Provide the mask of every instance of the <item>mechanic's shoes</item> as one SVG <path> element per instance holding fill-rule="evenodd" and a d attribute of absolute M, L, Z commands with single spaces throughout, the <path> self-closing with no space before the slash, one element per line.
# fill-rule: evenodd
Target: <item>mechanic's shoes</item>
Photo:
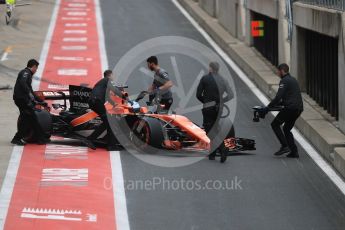
<path fill-rule="evenodd" d="M 13 138 L 11 142 L 12 144 L 20 146 L 23 146 L 27 143 L 25 141 L 21 139 Z"/>
<path fill-rule="evenodd" d="M 221 153 L 220 163 L 224 163 L 227 159 L 227 156 L 226 155 Z"/>
<path fill-rule="evenodd" d="M 212 153 L 208 155 L 208 159 L 211 160 L 215 160 L 216 154 L 214 153 Z"/>
<path fill-rule="evenodd" d="M 291 152 L 291 153 L 286 156 L 286 157 L 291 158 L 299 158 L 299 154 L 297 153 L 295 153 Z"/>
<path fill-rule="evenodd" d="M 227 159 L 227 151 L 223 151 L 225 150 L 222 148 L 220 150 L 219 148 L 220 158 L 220 163 L 224 163 Z"/>
<path fill-rule="evenodd" d="M 224 163 L 227 159 L 227 157 L 226 153 L 225 153 L 222 151 L 216 150 L 216 151 L 208 155 L 208 159 L 210 160 L 214 160 L 216 159 L 216 155 L 218 151 L 220 154 L 220 163 Z"/>
<path fill-rule="evenodd" d="M 276 156 L 280 156 L 286 153 L 289 153 L 290 151 L 291 150 L 287 147 L 281 147 L 280 150 L 273 154 Z"/>

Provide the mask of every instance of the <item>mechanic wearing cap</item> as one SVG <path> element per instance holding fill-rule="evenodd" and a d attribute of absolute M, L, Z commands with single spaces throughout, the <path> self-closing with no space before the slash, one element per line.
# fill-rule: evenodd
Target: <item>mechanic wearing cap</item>
<path fill-rule="evenodd" d="M 282 111 L 280 111 L 271 124 L 272 128 L 280 143 L 282 148 L 273 155 L 280 156 L 286 153 L 290 153 L 286 157 L 293 158 L 298 158 L 299 156 L 296 144 L 295 144 L 293 135 L 291 131 L 296 121 L 300 115 L 303 111 L 303 102 L 300 88 L 296 79 L 289 74 L 289 67 L 286 63 L 278 65 L 278 75 L 281 79 L 278 91 L 275 97 L 267 107 L 270 108 L 280 105 L 284 107 Z M 281 125 L 283 125 L 283 130 L 282 132 Z"/>
<path fill-rule="evenodd" d="M 38 144 L 45 144 L 51 141 L 47 138 L 45 138 L 35 115 L 35 105 L 38 104 L 46 105 L 46 103 L 39 98 L 34 92 L 32 88 L 32 79 L 38 68 L 39 63 L 36 60 L 32 59 L 28 61 L 26 68 L 19 72 L 14 88 L 13 100 L 18 108 L 20 113 L 19 117 L 18 130 L 11 142 L 12 144 L 21 145 L 25 145 L 25 141 L 23 140 L 32 128 L 36 136 L 34 137 L 37 141 Z"/>
<path fill-rule="evenodd" d="M 113 72 L 110 70 L 106 70 L 103 75 L 104 77 L 96 83 L 92 90 L 91 95 L 89 101 L 89 107 L 95 112 L 99 115 L 103 122 L 104 126 L 99 128 L 100 130 L 95 130 L 96 131 L 87 138 L 91 141 L 96 138 L 103 132 L 106 128 L 107 132 L 107 148 L 110 152 L 118 149 L 117 146 L 118 142 L 112 130 L 108 121 L 107 116 L 105 105 L 107 93 L 107 89 L 111 90 L 117 95 L 121 96 L 122 94 L 121 90 L 114 86 L 111 80 L 113 76 Z M 103 131 L 100 133 L 101 129 Z"/>
<path fill-rule="evenodd" d="M 158 60 L 156 56 L 152 56 L 147 59 L 147 64 L 149 69 L 155 73 L 154 76 L 154 80 L 152 84 L 147 91 L 150 93 L 150 100 L 157 96 L 160 96 L 160 103 L 164 105 L 164 110 L 168 112 L 173 102 L 172 94 L 171 89 L 173 85 L 173 83 L 169 78 L 169 76 L 167 72 L 158 65 Z"/>
<path fill-rule="evenodd" d="M 213 127 L 216 127 L 222 113 L 224 104 L 229 101 L 233 98 L 233 93 L 230 87 L 226 83 L 221 75 L 219 75 L 219 64 L 216 62 L 211 62 L 209 65 L 209 73 L 201 78 L 200 82 L 198 86 L 196 96 L 199 101 L 203 103 L 203 107 L 202 111 L 203 117 L 203 126 L 206 132 L 210 139 L 214 139 L 215 132 L 210 133 Z M 209 160 L 215 160 L 216 152 L 220 150 L 221 158 L 221 163 L 225 162 L 227 157 L 226 155 L 225 148 L 221 148 L 224 143 L 216 149 L 211 153 L 209 155 Z M 223 98 L 224 93 L 227 95 Z"/>

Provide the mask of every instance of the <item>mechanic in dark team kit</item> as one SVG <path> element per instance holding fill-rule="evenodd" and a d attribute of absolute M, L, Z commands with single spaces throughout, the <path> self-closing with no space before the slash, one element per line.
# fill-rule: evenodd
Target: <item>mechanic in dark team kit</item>
<path fill-rule="evenodd" d="M 296 79 L 289 74 L 289 66 L 286 64 L 282 64 L 278 66 L 278 74 L 281 79 L 278 91 L 275 97 L 267 107 L 270 108 L 281 105 L 285 108 L 281 111 L 280 111 L 271 124 L 272 128 L 280 143 L 282 148 L 273 155 L 279 156 L 288 153 L 287 157 L 292 158 L 298 158 L 299 156 L 296 144 L 295 144 L 293 135 L 291 131 L 296 121 L 301 114 L 303 110 L 303 102 L 300 88 Z M 283 125 L 283 130 L 282 132 L 281 125 Z"/>
<path fill-rule="evenodd" d="M 209 65 L 209 73 L 201 78 L 200 82 L 198 86 L 196 96 L 199 101 L 203 103 L 203 107 L 202 111 L 203 117 L 203 126 L 208 136 L 212 140 L 216 134 L 214 131 L 212 135 L 210 132 L 218 123 L 223 110 L 224 103 L 231 100 L 233 97 L 233 93 L 231 89 L 228 84 L 224 81 L 223 77 L 218 74 L 219 70 L 219 64 L 216 62 L 211 62 Z M 214 149 L 213 147 L 214 151 L 208 155 L 210 160 L 215 160 L 216 152 L 220 150 L 221 156 L 221 163 L 225 162 L 227 157 L 224 148 L 219 147 Z M 223 98 L 224 93 L 227 95 Z"/>
<path fill-rule="evenodd" d="M 107 149 L 110 151 L 116 150 L 118 149 L 116 145 L 118 142 L 112 131 L 112 130 L 108 121 L 105 105 L 107 94 L 107 89 L 114 91 L 117 95 L 122 95 L 121 90 L 116 87 L 111 85 L 111 79 L 113 76 L 113 74 L 111 70 L 106 70 L 104 73 L 104 78 L 98 81 L 95 85 L 91 93 L 91 95 L 89 101 L 89 107 L 99 115 L 102 120 L 105 127 L 107 131 Z M 92 134 L 89 138 L 92 141 L 93 138 L 98 138 Z M 97 131 L 94 132 L 97 133 Z"/>
<path fill-rule="evenodd" d="M 150 98 L 157 96 L 157 95 L 160 96 L 160 103 L 164 105 L 164 110 L 168 112 L 173 102 L 172 94 L 171 89 L 173 85 L 173 83 L 169 78 L 169 76 L 167 72 L 161 68 L 158 64 L 158 60 L 156 56 L 152 56 L 147 59 L 147 64 L 149 69 L 155 73 L 154 76 L 154 80 L 152 84 L 149 88 L 148 91 L 150 94 Z"/>
<path fill-rule="evenodd" d="M 35 135 L 34 138 L 38 144 L 45 144 L 49 142 L 49 139 L 44 137 L 43 131 L 41 129 L 36 117 L 35 112 L 35 104 L 47 104 L 41 100 L 33 91 L 32 86 L 32 79 L 38 68 L 39 64 L 36 60 L 32 59 L 28 61 L 26 68 L 19 72 L 14 88 L 13 99 L 20 112 L 19 118 L 20 122 L 18 124 L 18 130 L 11 142 L 12 144 L 21 145 L 25 145 L 25 141 L 23 140 L 28 133 L 33 130 Z"/>

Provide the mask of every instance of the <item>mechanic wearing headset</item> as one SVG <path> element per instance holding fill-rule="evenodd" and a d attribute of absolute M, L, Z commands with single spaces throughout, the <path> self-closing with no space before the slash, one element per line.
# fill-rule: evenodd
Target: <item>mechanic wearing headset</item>
<path fill-rule="evenodd" d="M 293 158 L 298 158 L 299 156 L 296 144 L 295 144 L 293 135 L 291 131 L 296 121 L 303 111 L 303 102 L 300 88 L 296 79 L 289 74 L 289 67 L 286 63 L 278 65 L 278 74 L 281 79 L 278 91 L 275 97 L 267 107 L 267 112 L 271 108 L 280 105 L 284 106 L 284 110 L 280 111 L 271 124 L 272 128 L 280 143 L 282 148 L 273 155 L 280 156 L 286 153 L 290 153 L 286 157 Z M 281 127 L 284 123 L 283 133 Z"/>
<path fill-rule="evenodd" d="M 26 143 L 23 139 L 28 133 L 32 128 L 37 136 L 33 137 L 37 140 L 37 144 L 45 144 L 51 141 L 47 138 L 45 138 L 36 117 L 35 113 L 35 105 L 38 104 L 46 105 L 46 103 L 39 98 L 33 91 L 32 86 L 32 79 L 38 68 L 39 63 L 36 60 L 32 59 L 28 61 L 26 68 L 19 72 L 14 88 L 13 99 L 20 112 L 19 119 L 18 130 L 11 142 L 12 144 L 21 145 L 25 145 Z"/>
<path fill-rule="evenodd" d="M 228 84 L 224 81 L 223 77 L 218 74 L 219 70 L 219 64 L 216 62 L 211 62 L 209 65 L 209 73 L 201 78 L 200 82 L 198 86 L 196 96 L 199 101 L 203 103 L 203 107 L 202 111 L 203 117 L 203 126 L 206 132 L 210 139 L 213 139 L 215 132 L 210 133 L 211 129 L 216 125 L 220 118 L 223 108 L 225 102 L 230 101 L 233 97 L 233 93 L 231 89 Z M 221 163 L 225 162 L 227 157 L 225 150 L 224 143 L 223 143 L 211 153 L 209 155 L 209 160 L 215 160 L 216 152 L 220 150 L 221 156 Z M 226 93 L 225 99 L 223 97 L 224 93 Z"/>
<path fill-rule="evenodd" d="M 158 64 L 158 60 L 156 56 L 152 56 L 147 59 L 147 64 L 149 69 L 155 73 L 154 75 L 154 79 L 152 84 L 147 90 L 150 94 L 150 100 L 152 100 L 155 96 L 159 95 L 160 97 L 160 103 L 164 105 L 164 110 L 168 112 L 173 102 L 172 94 L 171 89 L 173 85 L 173 83 L 169 78 L 169 76 L 167 72 L 161 68 Z"/>
<path fill-rule="evenodd" d="M 96 83 L 91 93 L 89 101 L 89 107 L 95 112 L 99 115 L 103 122 L 104 127 L 100 127 L 100 130 L 97 130 L 87 138 L 91 141 L 96 138 L 97 138 L 96 134 L 102 134 L 98 132 L 103 129 L 107 129 L 107 147 L 108 151 L 113 151 L 118 149 L 117 144 L 118 142 L 112 130 L 108 121 L 105 105 L 107 94 L 107 89 L 111 90 L 117 95 L 122 96 L 121 90 L 115 86 L 111 80 L 113 76 L 113 72 L 110 70 L 106 70 L 103 75 L 104 77 Z"/>

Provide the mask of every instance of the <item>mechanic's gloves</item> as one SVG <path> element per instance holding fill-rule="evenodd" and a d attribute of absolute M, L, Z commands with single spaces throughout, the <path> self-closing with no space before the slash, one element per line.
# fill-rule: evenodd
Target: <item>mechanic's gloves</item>
<path fill-rule="evenodd" d="M 158 96 L 160 91 L 159 92 L 159 88 L 157 88 L 153 90 L 149 95 L 149 102 L 152 103 L 154 99 Z"/>
<path fill-rule="evenodd" d="M 31 109 L 35 108 L 35 102 L 34 102 L 30 100 L 29 99 L 26 103 L 26 107 L 31 110 Z"/>
<path fill-rule="evenodd" d="M 270 110 L 270 108 L 268 107 L 263 107 L 258 111 L 259 113 L 259 117 L 263 119 L 264 119 L 266 115 Z"/>
<path fill-rule="evenodd" d="M 139 101 L 143 99 L 148 93 L 147 91 L 142 91 L 135 100 L 136 101 L 138 102 Z"/>
<path fill-rule="evenodd" d="M 268 112 L 272 110 L 271 109 L 270 107 L 259 106 L 255 106 L 254 108 L 253 106 L 254 112 L 254 116 L 253 121 L 255 122 L 259 122 L 260 118 L 263 119 L 264 119 Z"/>

